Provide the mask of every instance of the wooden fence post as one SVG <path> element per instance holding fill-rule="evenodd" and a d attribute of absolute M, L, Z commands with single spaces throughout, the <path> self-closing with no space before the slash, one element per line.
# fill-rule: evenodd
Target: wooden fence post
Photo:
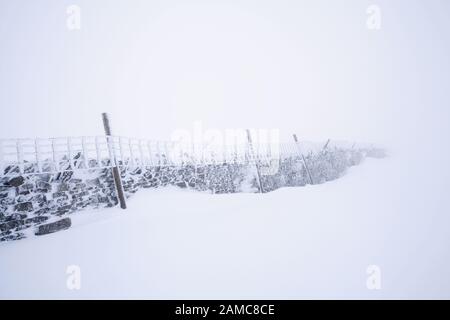
<path fill-rule="evenodd" d="M 255 162 L 255 165 L 257 173 L 258 182 L 260 189 L 260 193 L 264 193 L 263 186 L 261 181 L 261 177 L 259 165 L 257 160 L 255 157 L 254 153 L 252 140 L 251 136 L 250 131 L 248 128 L 246 131 L 247 133 L 248 145 L 250 153 L 251 153 L 250 158 L 253 158 Z"/>
<path fill-rule="evenodd" d="M 56 154 L 55 138 L 51 138 L 51 143 L 52 155 L 52 159 L 55 171 L 59 172 L 59 166 L 60 164 Z"/>
<path fill-rule="evenodd" d="M 68 157 L 69 157 L 68 161 L 70 169 L 70 170 L 74 170 L 75 161 L 73 160 L 72 143 L 72 138 L 70 137 L 67 138 L 67 143 Z"/>
<path fill-rule="evenodd" d="M 107 143 L 109 151 L 112 168 L 112 172 L 114 180 L 117 195 L 119 200 L 120 206 L 122 209 L 126 209 L 126 205 L 124 192 L 121 179 L 119 168 L 118 168 L 113 148 L 114 148 L 112 140 L 112 135 L 109 120 L 107 113 L 102 113 L 102 116 L 105 133 L 107 139 Z"/>
<path fill-rule="evenodd" d="M 101 168 L 102 166 L 101 156 L 100 149 L 99 137 L 97 135 L 95 138 L 95 147 L 97 163 L 97 167 Z"/>
<path fill-rule="evenodd" d="M 89 168 L 88 159 L 88 149 L 86 143 L 86 139 L 83 135 L 81 142 L 82 144 L 83 162 L 86 169 Z"/>
<path fill-rule="evenodd" d="M 307 172 L 311 186 L 313 183 L 314 185 L 313 180 L 310 171 L 306 163 L 306 161 L 302 152 L 301 151 L 299 144 L 298 139 L 296 135 L 297 134 L 293 134 L 293 137 L 298 149 L 299 153 L 302 158 L 303 163 Z"/>
<path fill-rule="evenodd" d="M 19 169 L 19 171 L 22 175 L 24 172 L 24 163 L 23 150 L 22 146 L 21 141 L 19 138 L 16 142 L 17 156 L 18 165 Z"/>
<path fill-rule="evenodd" d="M 37 137 L 34 141 L 35 157 L 37 168 L 38 172 L 42 172 L 41 164 L 40 159 L 39 139 Z"/>
<path fill-rule="evenodd" d="M 133 138 L 128 138 L 128 147 L 130 151 L 131 165 L 134 169 L 135 165 L 135 158 L 133 150 L 132 139 Z"/>

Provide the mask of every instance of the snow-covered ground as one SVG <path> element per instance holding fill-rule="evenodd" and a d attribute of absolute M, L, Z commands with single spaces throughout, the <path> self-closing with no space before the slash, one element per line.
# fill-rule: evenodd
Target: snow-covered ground
<path fill-rule="evenodd" d="M 295 188 L 285 188 L 266 194 L 237 194 L 213 195 L 175 189 L 141 190 L 128 202 L 129 208 L 125 211 L 118 208 L 85 212 L 72 216 L 73 227 L 66 231 L 0 245 L 0 298 L 185 298 L 190 299 L 245 298 L 450 298 L 449 257 L 449 204 L 444 195 L 448 189 L 448 180 L 429 176 L 426 170 L 414 170 L 400 157 L 393 156 L 382 160 L 368 159 L 361 165 L 350 169 L 343 178 L 320 185 Z M 378 265 L 381 271 L 381 290 L 369 290 L 366 286 L 368 265 Z M 69 276 L 66 272 L 69 265 L 79 265 L 81 273 L 81 290 L 68 290 L 66 283 Z M 420 164 L 423 159 L 412 159 L 411 163 Z"/>

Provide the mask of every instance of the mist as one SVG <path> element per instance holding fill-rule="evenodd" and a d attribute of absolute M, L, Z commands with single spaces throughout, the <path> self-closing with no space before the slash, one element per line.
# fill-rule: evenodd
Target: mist
<path fill-rule="evenodd" d="M 294 132 L 301 141 L 341 140 L 374 144 L 387 150 L 387 158 L 369 161 L 337 181 L 303 188 L 287 188 L 260 198 L 191 198 L 182 193 L 144 194 L 131 206 L 142 218 L 113 209 L 107 215 L 124 215 L 120 224 L 108 223 L 104 237 L 98 236 L 97 225 L 64 236 L 62 242 L 50 237 L 38 243 L 44 255 L 32 245 L 2 249 L 10 255 L 0 267 L 8 284 L 0 295 L 58 296 L 59 280 L 35 279 L 35 255 L 50 263 L 61 244 L 76 251 L 82 238 L 86 245 L 72 256 L 71 249 L 58 257 L 62 262 L 47 269 L 41 265 L 42 274 L 57 274 L 74 256 L 80 261 L 94 261 L 91 280 L 104 275 L 103 294 L 108 293 L 110 281 L 120 275 L 125 286 L 129 284 L 125 274 L 134 274 L 133 260 L 117 259 L 133 272 L 105 274 L 101 252 L 114 253 L 103 248 L 118 240 L 119 253 L 129 254 L 129 245 L 120 238 L 123 225 L 128 226 L 133 244 L 152 243 L 154 251 L 133 246 L 139 261 L 143 252 L 159 255 L 168 268 L 151 258 L 148 265 L 157 267 L 151 275 L 161 280 L 161 292 L 166 292 L 165 274 L 173 278 L 180 260 L 166 260 L 166 253 L 174 249 L 186 254 L 181 243 L 202 247 L 213 255 L 220 251 L 208 249 L 209 238 L 226 252 L 234 254 L 229 238 L 239 252 L 243 243 L 262 248 L 272 246 L 281 259 L 273 259 L 271 283 L 262 297 L 296 297 L 301 296 L 390 298 L 449 297 L 450 287 L 449 217 L 450 103 L 450 2 L 443 0 L 416 1 L 396 0 L 314 0 L 228 0 L 165 0 L 137 1 L 88 0 L 54 1 L 0 0 L 0 139 L 95 136 L 104 134 L 101 113 L 109 113 L 113 135 L 166 141 L 179 134 L 199 136 L 198 129 L 226 135 L 236 129 L 252 129 L 273 132 L 283 141 L 291 141 Z M 382 266 L 387 288 L 377 296 L 365 287 L 365 266 L 375 264 Z M 199 278 L 207 293 L 221 295 L 222 289 L 212 292 L 201 268 L 218 271 L 207 263 L 192 269 L 194 277 L 186 271 L 185 286 L 173 285 L 173 292 L 188 292 Z M 262 255 L 247 261 L 248 278 L 257 272 L 264 278 L 266 261 Z M 188 217 L 191 221 L 204 221 L 224 228 L 221 232 L 202 235 L 195 224 L 188 228 Z M 244 283 L 243 297 L 258 295 L 259 281 Z M 233 298 L 241 288 L 224 276 L 223 284 Z M 291 276 L 301 275 L 310 281 L 308 286 L 293 282 Z M 228 267 L 217 255 L 216 260 L 226 276 L 235 266 Z M 280 233 L 273 237 L 275 245 L 261 230 L 274 230 Z M 91 243 L 99 245 L 91 256 L 84 251 Z M 294 261 L 287 272 L 277 261 Z M 149 240 L 143 241 L 132 231 L 138 228 Z M 250 237 L 248 231 L 253 227 L 262 240 Z M 147 265 L 142 263 L 142 280 L 146 277 Z M 192 204 L 179 210 L 181 200 Z M 284 287 L 279 285 L 280 274 L 284 274 Z M 235 215 L 237 223 L 232 224 L 229 215 Z M 375 13 L 378 25 L 371 27 Z M 304 255 L 294 255 L 297 250 L 304 250 Z M 239 236 L 230 238 L 230 229 Z M 287 243 L 293 250 L 282 250 Z"/>
<path fill-rule="evenodd" d="M 173 130 L 192 130 L 195 121 L 201 121 L 203 127 L 211 129 L 248 128 L 278 129 L 282 138 L 287 140 L 294 131 L 302 139 L 311 140 L 340 139 L 378 143 L 395 150 L 401 147 L 408 149 L 418 144 L 442 145 L 448 135 L 449 101 L 447 92 L 450 74 L 448 42 L 450 27 L 446 10 L 450 5 L 443 1 L 375 1 L 381 10 L 380 30 L 370 30 L 367 25 L 369 1 L 283 1 L 115 1 L 77 1 L 81 19 L 80 30 L 68 30 L 66 9 L 73 2 L 63 1 L 1 1 L 0 24 L 1 49 L 0 54 L 0 108 L 3 120 L 0 129 L 0 138 L 75 136 L 103 134 L 100 113 L 107 112 L 112 116 L 114 134 L 151 139 L 169 139 Z"/>

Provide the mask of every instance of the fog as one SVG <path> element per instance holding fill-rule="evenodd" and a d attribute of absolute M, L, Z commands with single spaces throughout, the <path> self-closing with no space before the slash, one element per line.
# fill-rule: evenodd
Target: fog
<path fill-rule="evenodd" d="M 183 129 L 192 130 L 195 121 L 200 121 L 205 129 L 250 128 L 279 129 L 281 137 L 288 138 L 294 131 L 302 139 L 310 140 L 339 139 L 379 143 L 395 150 L 401 146 L 409 148 L 432 141 L 441 146 L 448 135 L 449 101 L 447 92 L 450 74 L 449 55 L 450 22 L 447 15 L 450 4 L 445 1 L 242 1 L 11 1 L 0 0 L 0 104 L 2 120 L 0 138 L 11 138 L 95 135 L 103 133 L 100 112 L 110 113 L 115 134 L 153 139 L 168 139 L 174 130 Z M 380 30 L 372 30 L 367 27 L 367 7 L 375 3 L 381 10 Z M 79 5 L 81 22 L 79 31 L 67 28 L 67 7 L 72 4 Z"/>
<path fill-rule="evenodd" d="M 157 140 L 169 140 L 177 132 L 195 131 L 199 125 L 205 130 L 226 130 L 244 128 L 276 130 L 284 141 L 296 133 L 300 140 L 321 141 L 328 139 L 374 143 L 387 148 L 389 157 L 361 167 L 360 176 L 348 172 L 348 180 L 344 180 L 324 196 L 323 189 L 313 187 L 307 192 L 298 190 L 298 197 L 289 194 L 274 207 L 296 219 L 313 219 L 310 225 L 313 238 L 319 235 L 322 215 L 327 215 L 331 231 L 318 237 L 326 242 L 333 238 L 329 234 L 348 231 L 356 236 L 339 248 L 343 253 L 334 260 L 352 267 L 370 264 L 381 264 L 386 275 L 388 289 L 379 297 L 448 297 L 450 292 L 449 211 L 448 191 L 450 187 L 449 152 L 450 84 L 450 2 L 443 0 L 416 1 L 396 0 L 289 1 L 285 0 L 124 1 L 88 0 L 54 1 L 0 0 L 0 139 L 103 135 L 101 112 L 110 113 L 113 134 Z M 348 248 L 368 256 L 362 260 L 345 260 L 345 253 Z M 379 9 L 379 29 L 372 29 L 373 9 Z M 72 5 L 80 10 L 79 28 L 73 28 L 74 11 Z M 311 203 L 312 211 L 302 211 L 300 201 Z M 250 207 L 243 215 L 260 213 Z M 310 248 L 306 240 L 299 247 Z M 285 229 L 284 221 L 276 219 Z"/>

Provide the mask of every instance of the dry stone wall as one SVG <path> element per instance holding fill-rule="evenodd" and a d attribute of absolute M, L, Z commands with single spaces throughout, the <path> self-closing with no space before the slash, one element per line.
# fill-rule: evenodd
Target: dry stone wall
<path fill-rule="evenodd" d="M 110 168 L 97 169 L 69 170 L 53 173 L 29 174 L 19 174 L 14 165 L 5 169 L 4 175 L 0 177 L 0 241 L 4 241 L 21 239 L 31 234 L 42 235 L 70 227 L 70 221 L 67 216 L 81 210 L 113 207 L 118 204 L 112 174 Z M 123 185 L 127 198 L 142 188 L 159 188 L 169 185 L 214 193 L 259 192 L 260 188 L 257 178 L 255 163 L 221 163 L 200 165 L 134 167 L 120 166 Z M 314 185 L 341 177 L 348 167 L 359 164 L 365 156 L 381 157 L 385 154 L 379 150 L 334 149 L 308 154 L 305 159 L 311 173 Z M 295 155 L 278 160 L 274 171 L 261 177 L 261 185 L 264 193 L 286 186 L 302 186 L 310 182 L 303 160 Z"/>

